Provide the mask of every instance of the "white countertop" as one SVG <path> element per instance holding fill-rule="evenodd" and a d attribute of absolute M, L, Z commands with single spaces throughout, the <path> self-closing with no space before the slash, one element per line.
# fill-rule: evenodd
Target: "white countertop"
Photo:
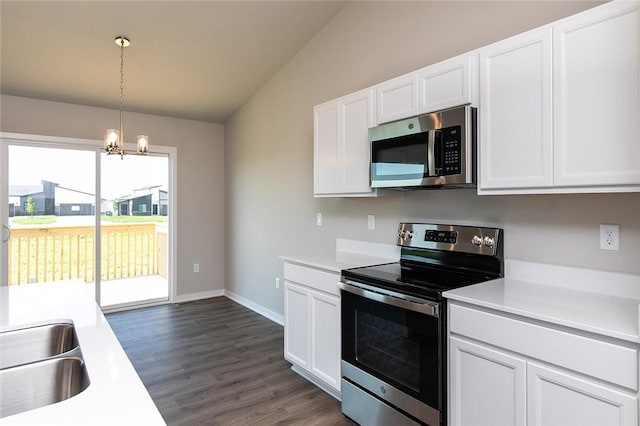
<path fill-rule="evenodd" d="M 336 251 L 318 252 L 298 253 L 294 255 L 283 255 L 279 257 L 285 261 L 298 263 L 317 268 L 340 273 L 342 269 L 364 266 L 395 262 L 399 260 L 399 247 L 387 244 L 375 243 L 343 239 L 336 239 Z"/>
<path fill-rule="evenodd" d="M 281 259 L 290 262 L 298 263 L 317 268 L 339 273 L 343 269 L 387 263 L 398 261 L 397 259 L 376 257 L 352 253 L 346 253 L 341 252 L 337 253 L 314 253 L 289 256 L 280 256 Z"/>
<path fill-rule="evenodd" d="M 114 425 L 122 424 L 157 425 L 165 424 L 160 414 L 101 311 L 94 301 L 93 286 L 80 282 L 65 282 L 12 286 L 0 286 L 0 331 L 25 325 L 54 320 L 73 320 L 91 384 L 81 393 L 67 400 L 44 407 L 2 418 L 0 422 L 3 426 L 14 425 Z"/>
<path fill-rule="evenodd" d="M 505 278 L 448 291 L 442 294 L 447 298 L 508 313 L 556 324 L 640 344 L 640 276 L 587 270 L 536 264 L 523 262 L 510 262 L 505 269 Z"/>

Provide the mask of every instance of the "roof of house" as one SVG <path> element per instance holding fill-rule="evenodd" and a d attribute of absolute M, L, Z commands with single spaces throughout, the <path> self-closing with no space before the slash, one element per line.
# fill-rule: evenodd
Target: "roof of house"
<path fill-rule="evenodd" d="M 43 187 L 42 183 L 37 185 L 9 185 L 8 192 L 9 196 L 19 197 L 28 195 L 37 194 L 43 192 Z"/>

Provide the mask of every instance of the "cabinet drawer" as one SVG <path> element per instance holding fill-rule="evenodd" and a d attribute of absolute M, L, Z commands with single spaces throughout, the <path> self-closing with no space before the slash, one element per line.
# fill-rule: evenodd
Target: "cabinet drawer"
<path fill-rule="evenodd" d="M 491 313 L 451 303 L 449 314 L 450 332 L 466 336 L 531 357 L 635 390 L 638 390 L 638 349 L 604 341 Z"/>
<path fill-rule="evenodd" d="M 338 274 L 323 271 L 290 263 L 284 263 L 284 279 L 293 282 L 304 285 L 308 287 L 322 291 L 330 294 L 339 295 L 338 283 L 340 278 Z"/>

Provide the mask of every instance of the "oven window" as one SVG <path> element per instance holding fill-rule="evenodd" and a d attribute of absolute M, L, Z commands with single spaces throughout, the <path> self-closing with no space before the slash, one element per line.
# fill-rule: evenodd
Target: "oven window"
<path fill-rule="evenodd" d="M 356 350 L 356 360 L 371 369 L 379 372 L 416 392 L 420 390 L 419 375 L 416 373 L 420 371 L 420 344 L 408 327 L 368 313 L 357 311 L 356 316 L 357 341 L 355 346 Z"/>
<path fill-rule="evenodd" d="M 440 409 L 440 390 L 443 385 L 442 359 L 441 324 L 438 318 L 375 301 L 348 292 L 342 291 L 341 307 L 342 323 L 342 359 L 347 362 L 410 395 L 436 409 Z"/>

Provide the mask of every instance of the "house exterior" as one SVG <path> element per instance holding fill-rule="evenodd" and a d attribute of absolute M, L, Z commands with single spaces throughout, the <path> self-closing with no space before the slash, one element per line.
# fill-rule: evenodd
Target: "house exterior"
<path fill-rule="evenodd" d="M 31 213 L 27 211 L 27 203 L 29 198 L 33 199 L 36 208 L 33 214 L 38 215 L 72 216 L 77 215 L 91 215 L 95 214 L 95 194 L 85 192 L 62 186 L 57 183 L 45 180 L 42 180 L 39 185 L 9 185 L 9 217 L 30 215 Z M 101 200 L 101 212 L 110 211 L 108 200 Z"/>
<path fill-rule="evenodd" d="M 165 187 L 158 185 L 134 189 L 132 194 L 118 198 L 116 201 L 117 206 L 116 213 L 121 216 L 126 215 L 153 215 L 168 216 L 168 192 Z"/>
<path fill-rule="evenodd" d="M 9 185 L 9 216 L 23 216 L 32 214 L 27 211 L 27 203 L 29 198 L 33 199 L 35 206 L 35 215 L 55 215 L 55 189 L 58 184 L 53 182 L 42 180 L 40 185 Z"/>

